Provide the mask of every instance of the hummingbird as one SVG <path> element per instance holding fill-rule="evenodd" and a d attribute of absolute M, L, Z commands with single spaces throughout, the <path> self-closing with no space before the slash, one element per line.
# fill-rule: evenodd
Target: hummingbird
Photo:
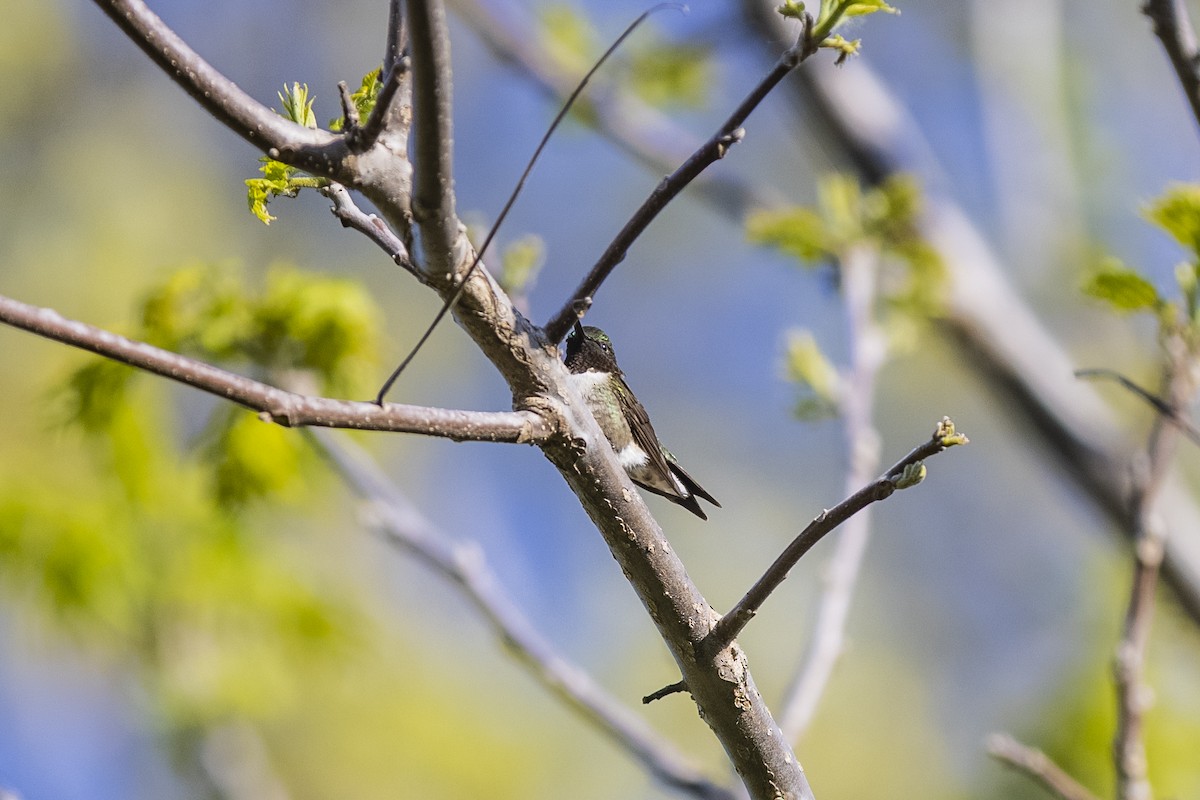
<path fill-rule="evenodd" d="M 610 338 L 599 328 L 581 325 L 578 320 L 566 339 L 565 362 L 573 381 L 615 452 L 619 462 L 634 483 L 687 509 L 702 519 L 708 520 L 697 499 L 701 497 L 718 508 L 721 504 L 698 484 L 678 463 L 673 455 L 660 442 L 642 405 L 630 389 L 617 363 Z"/>

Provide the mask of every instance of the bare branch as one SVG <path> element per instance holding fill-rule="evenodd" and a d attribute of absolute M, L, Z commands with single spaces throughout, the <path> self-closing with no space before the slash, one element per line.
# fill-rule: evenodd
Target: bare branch
<path fill-rule="evenodd" d="M 452 543 L 396 489 L 369 456 L 345 438 L 327 431 L 313 430 L 307 433 L 352 489 L 370 503 L 367 524 L 388 543 L 410 554 L 460 590 L 513 655 L 546 689 L 604 733 L 662 783 L 693 797 L 709 800 L 733 800 L 730 790 L 714 785 L 644 721 L 598 685 L 585 669 L 571 662 L 540 634 L 515 604 L 489 566 L 481 549 L 473 543 Z"/>
<path fill-rule="evenodd" d="M 1191 380 L 1193 356 L 1179 336 L 1170 336 L 1165 339 L 1166 361 L 1164 369 L 1165 399 L 1156 398 L 1163 407 L 1156 417 L 1144 456 L 1136 461 L 1131 516 L 1135 523 L 1133 578 L 1121 636 L 1113 663 L 1117 702 L 1117 728 L 1113 743 L 1113 757 L 1116 770 L 1118 800 L 1149 800 L 1154 795 L 1148 778 L 1143 726 L 1144 713 L 1151 703 L 1151 690 L 1144 683 L 1144 666 L 1155 607 L 1155 597 L 1167 536 L 1167 527 L 1156 511 L 1157 501 L 1176 450 L 1182 429 L 1176 419 L 1194 395 L 1195 387 Z M 1154 396 L 1140 389 L 1144 399 Z"/>
<path fill-rule="evenodd" d="M 413 73 L 414 157 L 414 182 L 412 212 L 421 230 L 426 270 L 437 274 L 454 275 L 464 258 L 458 251 L 466 241 L 456 210 L 453 177 L 452 79 L 449 42 L 444 6 L 441 0 L 408 0 L 407 7 Z"/>
<path fill-rule="evenodd" d="M 389 14 L 387 26 L 387 35 L 384 54 L 382 74 L 385 78 L 393 72 L 398 62 L 401 58 L 407 43 L 407 31 L 405 26 L 404 5 L 403 0 L 389 0 Z"/>
<path fill-rule="evenodd" d="M 321 191 L 334 202 L 330 210 L 343 226 L 352 228 L 362 233 L 381 248 L 395 263 L 419 278 L 421 274 L 411 260 L 406 245 L 384 220 L 373 214 L 367 214 L 360 209 L 344 186 L 337 183 L 332 183 Z"/>
<path fill-rule="evenodd" d="M 989 755 L 1006 765 L 1031 777 L 1047 790 L 1062 800 L 1098 800 L 1098 798 L 1078 783 L 1041 751 L 1022 744 L 1007 734 L 994 734 L 988 738 L 987 749 Z"/>
<path fill-rule="evenodd" d="M 371 403 L 312 397 L 289 392 L 141 342 L 137 342 L 81 322 L 66 319 L 51 309 L 39 308 L 0 295 L 0 322 L 94 353 L 201 390 L 259 412 L 264 419 L 289 427 L 311 426 L 414 433 L 463 441 L 484 441 L 539 444 L 551 437 L 552 429 L 542 417 L 530 411 L 502 412 L 463 411 L 395 404 L 381 406 Z"/>
<path fill-rule="evenodd" d="M 606 91 L 588 98 L 596 113 L 587 115 L 585 122 L 655 174 L 667 174 L 700 145 L 693 133 L 631 93 Z M 527 33 L 537 24 L 530 14 L 511 19 L 520 12 L 515 6 L 502 14 L 495 13 L 492 5 L 473 0 L 448 0 L 448 4 L 458 18 L 468 25 L 498 60 L 513 67 L 552 100 L 560 101 L 571 93 L 578 79 L 547 53 L 542 38 Z M 715 206 L 720 212 L 739 220 L 752 208 L 773 206 L 781 203 L 780 193 L 749 182 L 738 172 L 706 172 L 693 182 L 689 190 L 700 199 Z"/>
<path fill-rule="evenodd" d="M 1197 47 L 1196 35 L 1189 18 L 1183 0 L 1146 0 L 1141 11 L 1152 21 L 1154 33 L 1160 40 L 1176 73 L 1196 120 L 1200 124 L 1200 52 Z"/>
<path fill-rule="evenodd" d="M 590 306 L 594 295 L 607 277 L 626 256 L 633 243 L 667 205 L 708 166 L 723 158 L 731 146 L 739 142 L 744 136 L 743 123 L 774 87 L 816 50 L 811 35 L 812 21 L 810 17 L 796 43 L 785 51 L 768 74 L 750 93 L 710 139 L 702 145 L 673 173 L 661 181 L 613 240 L 571 297 L 545 327 L 547 338 L 556 344 L 562 340 L 571 326 L 584 315 Z"/>
<path fill-rule="evenodd" d="M 899 488 L 908 468 L 918 465 L 927 458 L 955 445 L 968 443 L 966 437 L 955 432 L 949 418 L 944 418 L 929 441 L 916 448 L 890 468 L 884 475 L 861 489 L 831 509 L 824 511 L 799 534 L 738 603 L 717 622 L 702 645 L 710 652 L 731 644 L 769 596 L 783 581 L 802 556 L 827 534 L 871 503 L 888 498 Z"/>
<path fill-rule="evenodd" d="M 875 316 L 880 253 L 876 248 L 862 246 L 851 249 L 838 263 L 843 302 L 847 312 L 850 366 L 843 378 L 839 404 L 849 463 L 844 483 L 848 494 L 866 483 L 879 467 L 879 435 L 875 428 L 873 412 L 877 378 L 888 344 Z M 871 532 L 869 507 L 847 521 L 825 572 L 825 586 L 819 601 L 814 629 L 806 655 L 785 697 L 779 723 L 789 741 L 795 743 L 808 727 L 843 649 L 846 625 L 857 579 Z"/>
<path fill-rule="evenodd" d="M 253 98 L 209 64 L 140 0 L 95 0 L 97 4 L 146 54 L 203 108 L 249 143 L 266 151 L 277 151 L 279 159 L 317 174 L 336 178 L 337 166 L 344 148 L 341 138 L 325 131 L 310 129 L 284 118 Z"/>

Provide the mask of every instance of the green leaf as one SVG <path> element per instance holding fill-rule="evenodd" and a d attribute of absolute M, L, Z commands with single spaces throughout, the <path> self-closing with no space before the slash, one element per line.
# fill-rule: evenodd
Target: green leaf
<path fill-rule="evenodd" d="M 248 205 L 251 212 L 266 225 L 277 218 L 267 211 L 267 205 L 270 199 L 280 196 L 296 197 L 300 187 L 293 185 L 293 178 L 297 173 L 296 169 L 288 165 L 264 156 L 259 159 L 261 163 L 260 170 L 264 177 L 246 180 Z"/>
<path fill-rule="evenodd" d="M 382 87 L 382 66 L 366 74 L 361 81 L 360 87 L 351 93 L 351 99 L 361 121 L 365 122 L 373 111 Z M 331 131 L 342 131 L 345 121 L 340 117 L 330 122 L 329 127 Z"/>
<path fill-rule="evenodd" d="M 315 97 L 310 95 L 307 85 L 293 82 L 290 88 L 286 84 L 283 91 L 277 94 L 283 107 L 282 115 L 305 127 L 316 129 L 317 125 L 313 108 Z"/>
<path fill-rule="evenodd" d="M 1115 259 L 1108 259 L 1096 273 L 1087 279 L 1083 287 L 1085 294 L 1105 302 L 1118 313 L 1131 313 L 1141 311 L 1156 311 L 1162 306 L 1163 302 L 1156 288 L 1141 275 Z"/>
<path fill-rule="evenodd" d="M 787 379 L 798 385 L 801 395 L 796 408 L 797 416 L 808 419 L 827 417 L 836 414 L 841 389 L 838 371 L 821 351 L 810 330 L 793 330 L 788 333 L 785 348 L 785 370 Z"/>
<path fill-rule="evenodd" d="M 808 265 L 818 264 L 831 259 L 836 244 L 828 231 L 824 219 L 813 210 L 806 208 L 793 208 L 779 211 L 758 211 L 749 215 L 746 223 L 747 237 L 750 242 L 772 246 Z"/>
<path fill-rule="evenodd" d="M 501 260 L 501 271 L 499 282 L 503 289 L 510 294 L 522 294 L 528 291 L 545 261 L 545 245 L 541 237 L 531 234 L 515 241 L 506 248 Z"/>
<path fill-rule="evenodd" d="M 1196 259 L 1200 259 L 1200 186 L 1192 184 L 1174 184 L 1168 188 L 1164 194 L 1148 206 L 1144 212 L 1145 216 L 1172 236 Z"/>

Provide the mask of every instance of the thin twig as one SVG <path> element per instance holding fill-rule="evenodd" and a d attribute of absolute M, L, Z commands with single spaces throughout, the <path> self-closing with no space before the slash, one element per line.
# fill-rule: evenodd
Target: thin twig
<path fill-rule="evenodd" d="M 886 339 L 875 318 L 880 253 L 876 247 L 862 246 L 850 249 L 838 262 L 842 295 L 847 314 L 850 361 L 838 399 L 849 462 L 844 484 L 848 493 L 865 484 L 879 468 L 879 435 L 875 428 L 873 412 L 877 375 L 886 353 Z M 817 706 L 843 650 L 848 616 L 858 576 L 871 533 L 870 508 L 866 508 L 846 522 L 826 571 L 809 648 L 786 695 L 779 723 L 790 742 L 796 743 L 815 716 Z"/>
<path fill-rule="evenodd" d="M 987 747 L 988 754 L 1002 763 L 1029 776 L 1061 800 L 1098 800 L 1098 798 L 1077 782 L 1041 751 L 1022 744 L 1007 734 L 994 734 L 988 738 Z"/>
<path fill-rule="evenodd" d="M 1197 47 L 1196 35 L 1190 20 L 1183 0 L 1146 0 L 1142 8 L 1143 13 L 1152 21 L 1154 33 L 1160 40 L 1174 68 L 1196 120 L 1200 125 L 1200 52 Z"/>
<path fill-rule="evenodd" d="M 367 454 L 352 444 L 348 439 L 329 432 L 316 430 L 307 432 L 349 486 L 369 503 L 368 525 L 389 544 L 403 550 L 445 578 L 467 598 L 496 635 L 530 673 L 555 696 L 599 729 L 661 782 L 692 797 L 708 800 L 733 800 L 733 793 L 712 783 L 643 720 L 598 685 L 583 667 L 572 663 L 538 632 L 509 596 L 489 566 L 481 549 L 474 543 L 453 543 L 401 495 Z"/>
<path fill-rule="evenodd" d="M 1116 381 L 1126 389 L 1150 405 L 1160 414 L 1177 426 L 1193 443 L 1200 445 L 1200 429 L 1178 409 L 1166 401 L 1150 392 L 1115 370 L 1100 368 L 1075 370 L 1075 376 L 1082 378 L 1102 378 Z"/>
<path fill-rule="evenodd" d="M 827 534 L 869 504 L 888 498 L 900 487 L 900 483 L 908 468 L 917 466 L 926 459 L 952 446 L 967 443 L 967 437 L 955 432 L 950 418 L 944 418 L 928 441 L 913 450 L 889 469 L 884 475 L 861 489 L 831 509 L 822 512 L 798 535 L 737 604 L 718 621 L 705 639 L 704 648 L 707 653 L 716 652 L 731 644 L 769 596 L 786 578 L 799 559 Z"/>
<path fill-rule="evenodd" d="M 667 205 L 705 169 L 725 156 L 731 146 L 739 142 L 744 136 L 743 123 L 772 90 L 793 70 L 815 52 L 816 44 L 812 38 L 812 18 L 807 16 L 804 29 L 795 44 L 787 49 L 773 67 L 712 136 L 670 175 L 661 181 L 612 241 L 570 298 L 545 327 L 547 338 L 553 343 L 560 342 L 572 325 L 582 317 L 590 306 L 595 293 L 619 263 L 623 261 L 633 243 Z"/>
<path fill-rule="evenodd" d="M 381 406 L 371 403 L 314 397 L 286 391 L 213 366 L 209 364 L 139 342 L 81 322 L 66 319 L 52 309 L 40 308 L 0 295 L 0 322 L 196 388 L 259 412 L 265 420 L 289 427 L 311 426 L 414 433 L 463 441 L 482 441 L 539 444 L 551 436 L 551 427 L 542 417 L 530 411 L 494 412 L 465 411 L 396 404 Z"/>
<path fill-rule="evenodd" d="M 1122 379 L 1122 384 L 1157 407 L 1162 406 L 1153 426 L 1144 456 L 1136 462 L 1130 515 L 1134 521 L 1134 567 L 1129 599 L 1113 666 L 1117 700 L 1117 727 L 1113 742 L 1113 755 L 1117 778 L 1117 800 L 1151 800 L 1153 793 L 1148 777 L 1144 734 L 1144 714 L 1151 702 L 1151 690 L 1144 684 L 1144 667 L 1155 607 L 1155 594 L 1163 558 L 1167 529 L 1155 507 L 1179 440 L 1179 433 L 1187 430 L 1178 424 L 1179 410 L 1189 402 L 1194 392 L 1189 369 L 1190 354 L 1178 336 L 1166 339 L 1167 360 L 1164 381 L 1167 399 L 1160 399 Z"/>
<path fill-rule="evenodd" d="M 661 176 L 670 172 L 699 146 L 695 134 L 629 91 L 606 91 L 594 94 L 589 100 L 594 109 L 583 121 L 653 173 Z M 544 38 L 527 34 L 537 23 L 530 14 L 523 14 L 517 6 L 507 7 L 504 14 L 496 13 L 495 3 L 483 3 L 478 0 L 448 0 L 448 5 L 458 18 L 468 26 L 500 62 L 510 65 L 550 99 L 565 100 L 577 82 L 577 76 L 565 70 L 563 64 L 548 53 Z M 750 181 L 736 171 L 708 172 L 698 177 L 689 189 L 692 194 L 738 222 L 752 209 L 782 205 L 782 193 Z"/>
<path fill-rule="evenodd" d="M 643 697 L 642 704 L 648 704 L 664 698 L 673 694 L 687 692 L 687 686 L 685 682 L 680 681 L 661 688 Z"/>
<path fill-rule="evenodd" d="M 377 245 L 399 266 L 420 278 L 420 273 L 411 260 L 405 244 L 383 219 L 374 214 L 367 214 L 360 209 L 344 186 L 335 182 L 321 190 L 333 203 L 330 210 L 338 220 L 345 226 L 361 232 Z"/>

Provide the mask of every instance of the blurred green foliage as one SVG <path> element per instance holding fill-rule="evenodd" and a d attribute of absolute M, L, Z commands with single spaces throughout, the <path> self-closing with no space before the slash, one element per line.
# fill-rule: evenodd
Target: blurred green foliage
<path fill-rule="evenodd" d="M 824 265 L 837 267 L 856 250 L 866 250 L 877 267 L 877 314 L 894 351 L 912 348 L 921 325 L 939 313 L 944 301 L 946 278 L 939 256 L 917 231 L 922 199 L 915 181 L 906 176 L 897 176 L 865 191 L 853 177 L 832 174 L 818 184 L 818 201 L 815 207 L 796 207 L 752 213 L 745 223 L 749 241 L 778 249 L 809 269 Z M 795 412 L 802 418 L 817 418 L 835 413 L 839 388 L 836 370 L 809 332 L 795 330 L 788 335 L 785 358 L 785 374 L 801 391 Z"/>

